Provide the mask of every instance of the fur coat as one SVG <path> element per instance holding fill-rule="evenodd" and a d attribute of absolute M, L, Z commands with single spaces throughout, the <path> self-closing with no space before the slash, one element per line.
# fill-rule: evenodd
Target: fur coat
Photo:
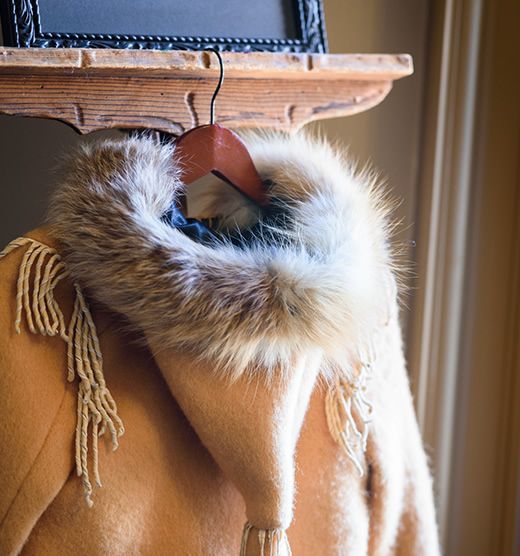
<path fill-rule="evenodd" d="M 196 242 L 163 220 L 183 190 L 174 148 L 145 138 L 99 142 L 75 152 L 53 197 L 48 225 L 10 243 L 0 259 L 0 392 L 0 554 L 38 555 L 265 555 L 328 555 L 439 555 L 431 481 L 416 422 L 402 352 L 394 271 L 390 246 L 387 203 L 368 174 L 359 174 L 326 144 L 302 136 L 249 135 L 244 138 L 279 217 L 269 220 L 232 188 L 214 182 L 198 200 L 198 217 L 217 216 L 220 238 L 210 245 Z M 255 225 L 255 241 L 231 242 L 229 233 Z"/>

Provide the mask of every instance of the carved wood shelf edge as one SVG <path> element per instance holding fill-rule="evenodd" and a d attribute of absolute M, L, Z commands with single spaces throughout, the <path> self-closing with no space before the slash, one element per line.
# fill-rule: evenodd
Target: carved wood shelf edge
<path fill-rule="evenodd" d="M 102 50 L 80 49 L 38 49 L 0 48 L 0 114 L 57 119 L 71 125 L 81 133 L 110 128 L 148 128 L 178 134 L 196 125 L 207 122 L 209 117 L 209 101 L 218 77 L 218 61 L 211 52 Z M 217 101 L 217 121 L 232 127 L 269 127 L 284 130 L 293 130 L 312 120 L 351 115 L 369 109 L 383 100 L 391 89 L 393 81 L 412 74 L 413 68 L 411 56 L 404 54 L 293 54 L 263 53 L 223 53 L 226 80 Z"/>

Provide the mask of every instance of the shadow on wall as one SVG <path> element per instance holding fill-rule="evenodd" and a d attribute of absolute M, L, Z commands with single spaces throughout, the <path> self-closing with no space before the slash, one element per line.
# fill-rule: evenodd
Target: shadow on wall
<path fill-rule="evenodd" d="M 0 205 L 1 209 L 0 222 L 0 243 L 2 247 L 12 239 L 40 225 L 43 220 L 51 187 L 61 158 L 82 141 L 91 140 L 113 135 L 118 132 L 105 132 L 92 134 L 86 139 L 77 134 L 74 130 L 59 122 L 34 119 L 14 118 L 0 115 Z"/>
<path fill-rule="evenodd" d="M 36 226 L 40 223 L 47 203 L 49 180 L 53 168 L 58 162 L 57 153 L 66 150 L 78 141 L 76 133 L 57 122 L 0 116 L 0 155 L 1 159 L 0 188 L 0 205 L 2 209 L 0 229 L 0 242 L 4 245 L 10 240 Z"/>

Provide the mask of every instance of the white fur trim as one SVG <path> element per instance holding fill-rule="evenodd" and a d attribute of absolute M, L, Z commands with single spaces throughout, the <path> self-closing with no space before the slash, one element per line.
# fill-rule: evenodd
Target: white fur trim
<path fill-rule="evenodd" d="M 261 176 L 272 181 L 270 196 L 285 206 L 290 223 L 276 246 L 261 241 L 244 249 L 225 242 L 212 248 L 195 242 L 161 220 L 183 186 L 179 179 L 179 166 L 173 146 L 160 145 L 147 137 L 85 145 L 73 156 L 69 170 L 53 198 L 49 221 L 63 246 L 64 255 L 73 277 L 101 302 L 123 315 L 157 344 L 176 349 L 184 349 L 214 362 L 218 368 L 229 369 L 234 377 L 259 365 L 267 371 L 289 365 L 293 354 L 321 348 L 330 367 L 355 350 L 361 336 L 373 329 L 382 319 L 387 306 L 386 282 L 391 258 L 387 240 L 387 208 L 370 175 L 358 173 L 326 144 L 303 135 L 251 134 L 244 138 Z M 256 210 L 231 188 L 224 194 L 216 185 L 205 206 L 230 219 L 229 208 L 239 224 L 255 216 Z"/>

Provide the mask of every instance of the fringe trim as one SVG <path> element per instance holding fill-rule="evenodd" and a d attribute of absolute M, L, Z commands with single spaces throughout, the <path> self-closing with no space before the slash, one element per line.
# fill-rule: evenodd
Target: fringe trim
<path fill-rule="evenodd" d="M 11 242 L 0 254 L 0 259 L 6 256 L 17 248 L 28 245 L 20 265 L 17 283 L 15 329 L 17 333 L 21 334 L 21 324 L 23 316 L 31 333 L 52 336 L 60 336 L 67 344 L 67 378 L 70 383 L 77 377 L 79 382 L 77 404 L 77 421 L 75 437 L 75 458 L 77 475 L 82 478 L 84 495 L 88 506 L 92 507 L 92 487 L 88 466 L 89 438 L 89 427 L 91 425 L 92 467 L 95 484 L 101 488 L 98 464 L 98 438 L 104 434 L 107 428 L 110 432 L 113 450 L 118 448 L 118 437 L 124 433 L 124 426 L 117 412 L 117 407 L 106 385 L 103 372 L 102 359 L 97 331 L 90 310 L 79 285 L 75 283 L 75 299 L 72 316 L 67 327 L 64 316 L 54 296 L 55 288 L 61 280 L 70 275 L 56 250 L 31 238 L 21 237 Z"/>
<path fill-rule="evenodd" d="M 366 450 L 370 424 L 374 408 L 365 396 L 368 382 L 372 375 L 373 366 L 377 356 L 375 345 L 381 340 L 381 336 L 389 325 L 392 319 L 396 317 L 396 300 L 398 291 L 395 279 L 390 271 L 386 276 L 386 287 L 387 301 L 386 316 L 380 327 L 373 332 L 371 339 L 359 353 L 359 361 L 356 367 L 347 371 L 346 376 L 340 376 L 334 385 L 330 387 L 326 395 L 325 406 L 328 428 L 334 440 L 342 446 L 361 476 L 365 475 L 363 454 Z"/>
<path fill-rule="evenodd" d="M 342 446 L 361 476 L 364 476 L 363 455 L 366 449 L 373 407 L 365 396 L 367 382 L 370 378 L 375 355 L 374 346 L 370 345 L 366 353 L 362 355 L 360 363 L 345 377 L 338 378 L 335 384 L 328 389 L 325 402 L 326 417 L 329 430 L 334 440 Z"/>
<path fill-rule="evenodd" d="M 259 556 L 292 556 L 292 554 L 288 538 L 285 530 L 281 529 L 258 529 Z M 246 556 L 249 537 L 254 525 L 248 522 L 244 525 L 240 551 L 240 556 Z M 270 553 L 266 553 L 266 542 Z"/>

